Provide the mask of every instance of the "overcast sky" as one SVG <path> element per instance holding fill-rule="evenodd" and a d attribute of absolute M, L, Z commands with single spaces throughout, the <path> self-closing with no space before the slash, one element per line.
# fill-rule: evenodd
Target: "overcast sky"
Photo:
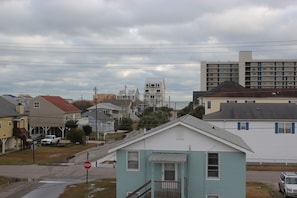
<path fill-rule="evenodd" d="M 82 0 L 0 0 L 0 95 L 9 94 L 15 95 L 24 94 L 29 94 L 34 97 L 40 95 L 58 95 L 65 98 L 80 99 L 92 99 L 93 89 L 96 85 L 99 93 L 109 93 L 118 94 L 119 90 L 124 89 L 125 85 L 129 88 L 139 88 L 142 97 L 146 78 L 164 78 L 166 86 L 166 97 L 173 101 L 192 101 L 192 91 L 200 91 L 200 61 L 204 60 L 211 61 L 237 61 L 239 50 L 253 50 L 253 58 L 286 59 L 297 59 L 297 0 L 210 0 L 206 1 L 198 0 Z"/>

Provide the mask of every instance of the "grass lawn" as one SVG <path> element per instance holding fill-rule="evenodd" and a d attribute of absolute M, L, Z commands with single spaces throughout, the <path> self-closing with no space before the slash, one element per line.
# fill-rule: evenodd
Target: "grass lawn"
<path fill-rule="evenodd" d="M 39 164 L 58 163 L 67 162 L 67 158 L 69 158 L 75 154 L 84 150 L 97 146 L 97 144 L 76 145 L 74 144 L 60 144 L 57 146 L 38 146 L 34 152 L 35 158 L 35 164 Z M 0 165 L 26 165 L 33 164 L 33 150 L 31 149 L 24 149 L 26 150 L 21 150 L 10 153 L 5 154 L 0 156 Z"/>
<path fill-rule="evenodd" d="M 87 183 L 89 184 L 83 183 L 68 186 L 62 195 L 59 196 L 59 198 L 78 198 L 82 197 L 105 198 L 115 198 L 116 196 L 116 180 L 112 179 L 104 180 L 94 181 Z M 265 184 L 261 183 L 253 182 L 248 182 L 246 185 L 246 198 L 281 198 L 281 195 L 277 192 L 273 192 L 269 186 Z"/>
<path fill-rule="evenodd" d="M 116 183 L 115 179 L 104 179 L 102 180 L 94 181 L 87 183 L 89 184 L 83 183 L 68 186 L 65 190 L 63 194 L 58 197 L 61 198 L 80 198 L 84 197 L 101 198 L 116 198 Z"/>
<path fill-rule="evenodd" d="M 276 191 L 273 191 L 270 186 L 269 186 L 266 184 L 255 182 L 247 182 L 246 185 L 246 198 L 280 198 L 282 197 L 281 194 Z"/>

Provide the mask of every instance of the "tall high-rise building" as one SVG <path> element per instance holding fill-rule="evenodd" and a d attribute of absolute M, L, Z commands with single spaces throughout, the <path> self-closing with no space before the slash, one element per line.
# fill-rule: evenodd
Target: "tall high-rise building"
<path fill-rule="evenodd" d="M 148 78 L 150 79 L 146 79 L 145 83 L 144 94 L 144 103 L 145 107 L 163 107 L 165 104 L 165 83 L 164 79 L 158 78 Z"/>
<path fill-rule="evenodd" d="M 212 89 L 216 87 L 225 81 L 232 81 L 238 83 L 242 86 L 248 88 L 297 88 L 297 60 L 286 59 L 252 59 L 252 51 L 240 51 L 239 54 L 239 61 L 221 62 L 215 62 L 201 61 L 201 91 L 207 91 Z"/>

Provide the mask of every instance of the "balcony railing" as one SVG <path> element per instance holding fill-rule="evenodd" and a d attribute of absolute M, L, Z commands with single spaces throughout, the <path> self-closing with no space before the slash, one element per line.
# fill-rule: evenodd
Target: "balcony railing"
<path fill-rule="evenodd" d="M 13 128 L 13 135 L 16 137 L 20 138 L 24 137 L 28 138 L 29 134 L 29 132 L 24 128 Z"/>
<path fill-rule="evenodd" d="M 156 180 L 155 182 L 154 180 L 154 197 L 157 198 L 181 198 L 181 182 L 179 181 L 168 181 L 170 180 L 164 181 L 160 181 Z M 133 192 L 129 193 L 129 195 L 125 197 L 127 198 L 150 198 L 151 188 L 151 181 L 148 181 Z"/>
<path fill-rule="evenodd" d="M 181 196 L 181 182 L 179 181 L 172 181 L 166 180 L 168 181 L 155 181 L 154 184 L 155 190 L 154 194 L 155 198 L 180 198 Z"/>

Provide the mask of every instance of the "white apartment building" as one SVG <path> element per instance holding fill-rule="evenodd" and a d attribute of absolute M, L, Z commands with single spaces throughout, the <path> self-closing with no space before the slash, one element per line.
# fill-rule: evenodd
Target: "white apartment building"
<path fill-rule="evenodd" d="M 150 79 L 146 79 L 145 83 L 144 94 L 144 103 L 145 107 L 163 107 L 165 104 L 165 83 L 164 79 L 158 78 L 148 78 Z"/>
<path fill-rule="evenodd" d="M 220 84 L 225 81 L 232 81 L 237 83 L 246 88 L 297 88 L 297 79 L 296 75 L 297 71 L 297 59 L 295 60 L 287 59 L 289 60 L 281 59 L 252 59 L 252 51 L 239 51 L 239 61 L 225 62 L 215 62 L 201 61 L 201 91 L 207 91 L 212 89 L 216 87 Z"/>

